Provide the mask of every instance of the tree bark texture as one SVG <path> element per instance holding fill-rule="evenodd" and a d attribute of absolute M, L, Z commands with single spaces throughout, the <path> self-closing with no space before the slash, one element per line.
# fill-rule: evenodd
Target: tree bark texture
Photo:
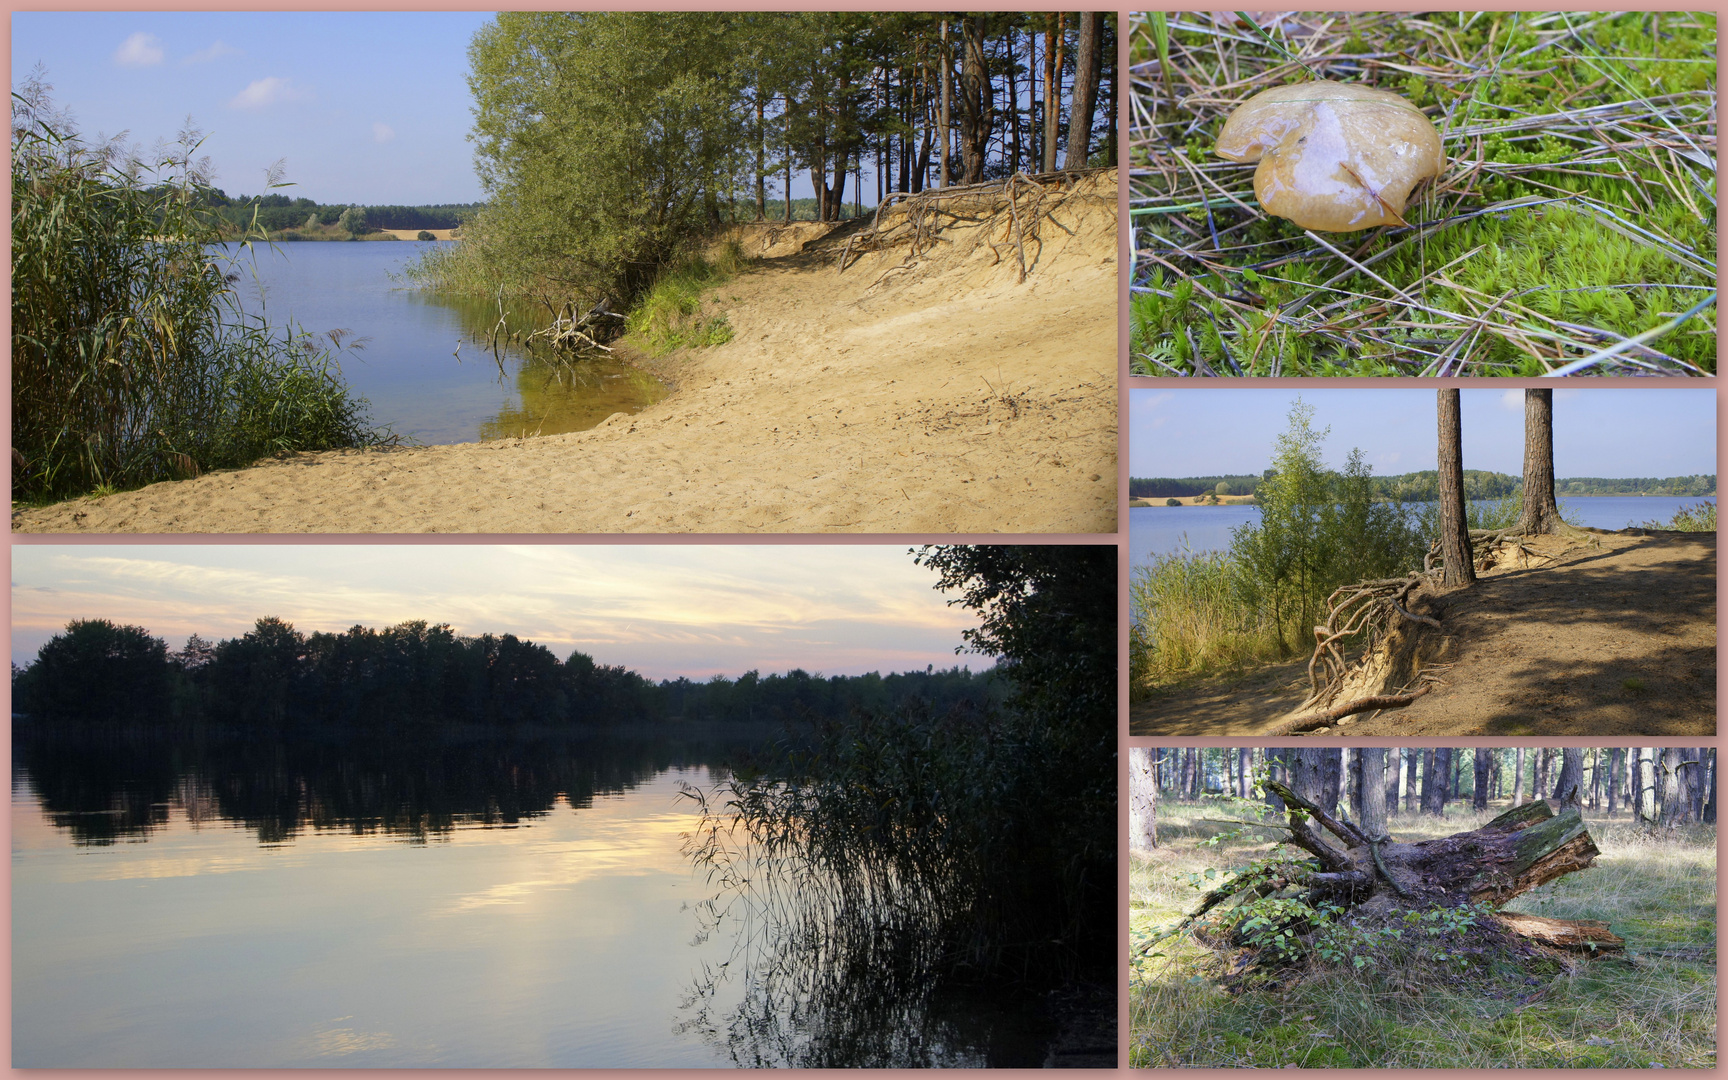
<path fill-rule="evenodd" d="M 1133 850 L 1147 851 L 1157 847 L 1157 787 L 1151 748 L 1132 747 L 1129 752 L 1130 800 L 1130 845 Z"/>
<path fill-rule="evenodd" d="M 1437 391 L 1438 437 L 1438 471 L 1440 535 L 1444 571 L 1443 584 L 1447 586 L 1471 585 L 1476 579 L 1466 516 L 1461 447 L 1461 418 L 1459 389 L 1442 389 Z"/>
<path fill-rule="evenodd" d="M 1565 747 L 1563 751 L 1562 766 L 1554 787 L 1553 798 L 1558 805 L 1577 807 L 1580 802 L 1580 794 L 1582 783 L 1582 747 Z"/>
<path fill-rule="evenodd" d="M 1388 787 L 1385 781 L 1387 749 L 1363 747 L 1357 751 L 1360 763 L 1361 789 L 1360 829 L 1370 842 L 1380 842 L 1386 838 L 1387 800 Z"/>
<path fill-rule="evenodd" d="M 1102 16 L 1095 12 L 1080 12 L 1073 92 L 1065 168 L 1072 170 L 1086 168 L 1090 147 L 1090 130 L 1096 101 L 1097 81 L 1096 71 L 1102 36 Z"/>
<path fill-rule="evenodd" d="M 1525 391 L 1525 445 L 1523 472 L 1522 511 L 1516 531 L 1526 534 L 1543 534 L 1557 531 L 1562 524 L 1555 497 L 1552 422 L 1552 391 L 1548 389 L 1530 389 Z"/>
<path fill-rule="evenodd" d="M 1474 782 L 1472 808 L 1479 811 L 1487 809 L 1490 767 L 1493 749 L 1479 747 L 1474 750 Z"/>

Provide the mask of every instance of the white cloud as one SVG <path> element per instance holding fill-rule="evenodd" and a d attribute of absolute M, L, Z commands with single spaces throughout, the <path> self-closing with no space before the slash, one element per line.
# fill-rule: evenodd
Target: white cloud
<path fill-rule="evenodd" d="M 206 48 L 193 53 L 182 59 L 181 65 L 189 65 L 210 62 L 225 56 L 238 55 L 243 51 L 218 40 Z"/>
<path fill-rule="evenodd" d="M 1504 391 L 1501 396 L 1500 403 L 1502 408 L 1511 411 L 1521 411 L 1524 407 L 1524 391 L 1520 389 L 1510 389 Z"/>
<path fill-rule="evenodd" d="M 123 66 L 145 67 L 159 64 L 165 59 L 161 41 L 153 35 L 145 32 L 136 32 L 126 39 L 113 55 L 113 61 Z"/>
<path fill-rule="evenodd" d="M 244 110 L 259 109 L 280 103 L 304 99 L 310 96 L 306 90 L 296 86 L 286 78 L 272 76 L 254 81 L 228 103 L 230 108 Z"/>
<path fill-rule="evenodd" d="M 390 126 L 381 122 L 375 122 L 373 125 L 373 137 L 375 142 L 382 143 L 386 143 L 392 141 L 396 134 Z"/>

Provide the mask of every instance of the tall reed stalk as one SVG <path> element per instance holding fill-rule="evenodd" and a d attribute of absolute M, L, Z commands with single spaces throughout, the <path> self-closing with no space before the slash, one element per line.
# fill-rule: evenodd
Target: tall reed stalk
<path fill-rule="evenodd" d="M 14 498 L 41 501 L 189 476 L 213 468 L 243 465 L 273 453 L 356 445 L 375 439 L 363 401 L 347 391 L 334 352 L 301 333 L 272 329 L 261 316 L 242 312 L 235 291 L 240 253 L 249 253 L 256 228 L 233 254 L 217 250 L 219 218 L 207 206 L 208 162 L 195 158 L 200 136 L 190 130 L 149 164 L 115 144 L 85 144 L 66 117 L 51 110 L 46 84 L 33 77 L 13 96 L 12 163 L 12 358 Z"/>

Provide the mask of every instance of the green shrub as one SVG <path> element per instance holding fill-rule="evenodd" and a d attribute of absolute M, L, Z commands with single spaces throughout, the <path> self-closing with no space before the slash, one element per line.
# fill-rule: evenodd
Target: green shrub
<path fill-rule="evenodd" d="M 374 440 L 363 401 L 346 390 L 333 354 L 302 333 L 284 332 L 241 310 L 234 288 L 239 260 L 257 231 L 235 250 L 216 247 L 218 221 L 202 204 L 208 181 L 195 159 L 195 134 L 150 165 L 122 155 L 116 145 L 90 146 L 49 105 L 46 86 L 33 78 L 14 98 L 12 148 L 12 358 L 14 499 L 40 501 L 126 487 L 247 463 L 267 454 L 354 445 Z"/>

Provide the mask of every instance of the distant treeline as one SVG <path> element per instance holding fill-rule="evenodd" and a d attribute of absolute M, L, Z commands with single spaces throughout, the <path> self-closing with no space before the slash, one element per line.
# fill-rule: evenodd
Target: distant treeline
<path fill-rule="evenodd" d="M 338 224 L 344 213 L 359 204 L 320 204 L 309 198 L 292 198 L 279 194 L 256 197 L 242 195 L 230 198 L 220 189 L 208 189 L 205 196 L 209 207 L 238 232 L 250 225 L 255 209 L 259 228 L 272 232 Z M 391 205 L 361 206 L 365 230 L 391 229 L 439 230 L 456 228 L 481 208 L 481 203 L 409 206 Z"/>
<path fill-rule="evenodd" d="M 1556 495 L 1640 495 L 1694 497 L 1716 494 L 1716 478 L 1714 474 L 1658 478 L 1608 478 L 1586 477 L 1558 479 L 1555 484 Z M 1181 478 L 1130 478 L 1130 498 L 1194 497 L 1211 493 L 1254 495 L 1258 485 L 1274 474 L 1272 469 L 1260 476 L 1224 475 Z M 1370 479 L 1373 498 L 1386 501 L 1429 502 L 1438 500 L 1437 471 L 1426 471 L 1376 477 Z M 1467 499 L 1499 499 L 1521 489 L 1522 477 L 1481 470 L 1464 470 L 1465 491 Z M 1228 485 L 1228 492 L 1217 492 L 1220 482 Z"/>
<path fill-rule="evenodd" d="M 736 679 L 652 681 L 621 666 L 602 665 L 578 650 L 562 662 L 544 646 L 509 635 L 460 636 L 448 625 L 415 621 L 377 630 L 357 625 L 346 632 L 302 634 L 282 619 L 264 618 L 242 637 L 211 644 L 194 634 L 178 652 L 142 628 L 98 620 L 75 621 L 41 648 L 33 664 L 13 671 L 13 708 L 34 720 L 139 724 L 209 721 L 250 724 L 310 723 L 356 728 L 420 722 L 548 725 L 677 720 L 748 721 L 846 717 L 856 710 L 887 711 L 920 699 L 940 713 L 963 705 L 981 709 L 1007 696 L 1003 679 L 959 668 L 898 674 L 824 677 L 799 670 L 764 676 L 753 670 Z"/>
<path fill-rule="evenodd" d="M 1130 498 L 1140 498 L 1193 497 L 1217 492 L 1217 485 L 1222 482 L 1228 485 L 1228 494 L 1241 495 L 1251 495 L 1262 480 L 1260 475 L 1222 475 L 1179 479 L 1165 478 L 1130 478 Z"/>

